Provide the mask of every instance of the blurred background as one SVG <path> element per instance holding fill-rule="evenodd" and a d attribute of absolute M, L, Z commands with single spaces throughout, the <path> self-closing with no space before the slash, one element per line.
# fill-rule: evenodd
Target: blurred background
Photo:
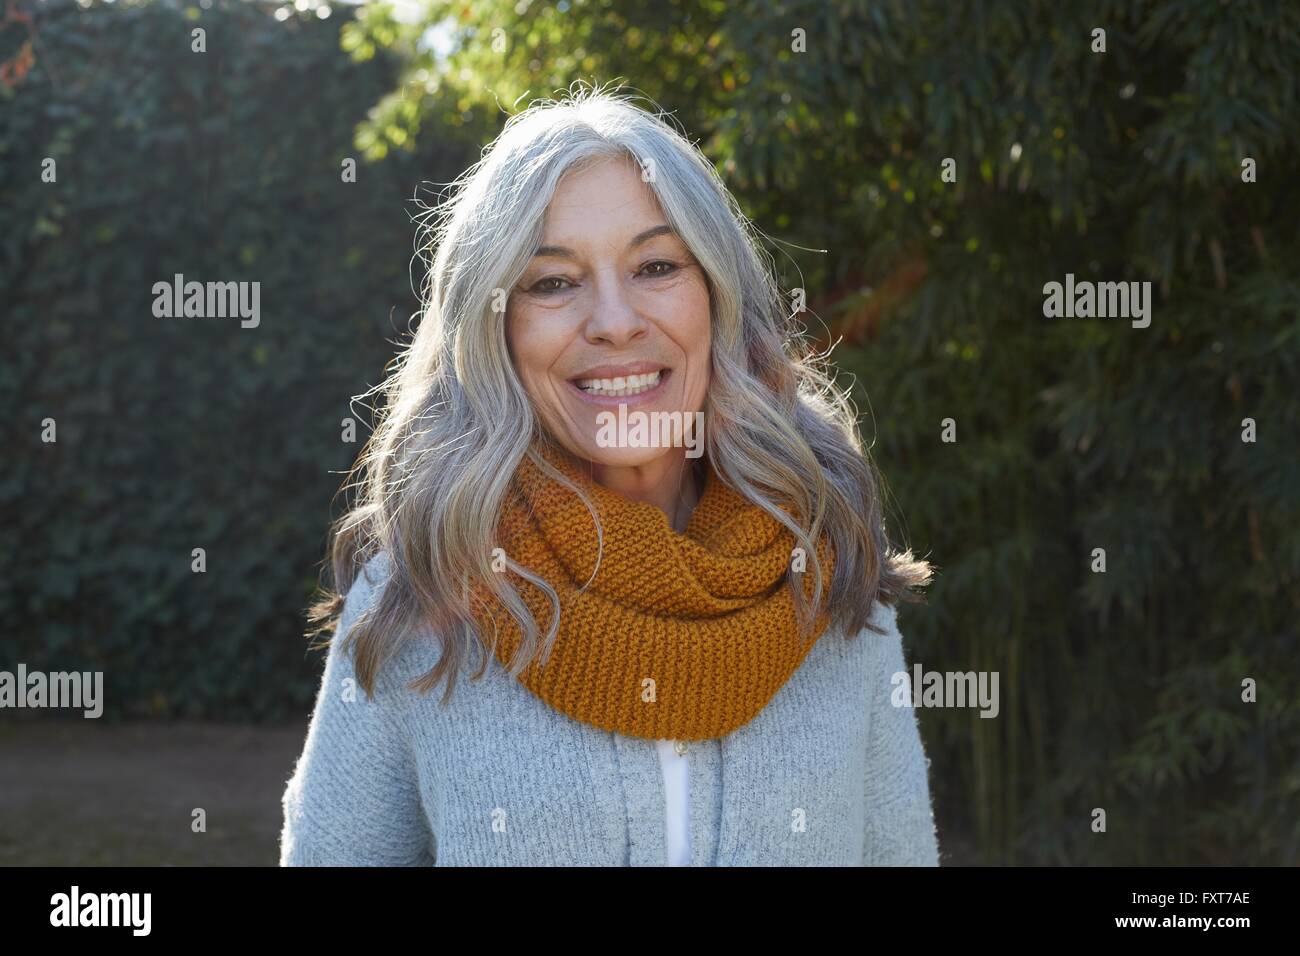
<path fill-rule="evenodd" d="M 351 399 L 379 381 L 417 313 L 416 219 L 516 111 L 575 83 L 625 83 L 668 112 L 709 157 L 766 238 L 784 289 L 806 289 L 808 333 L 828 346 L 862 414 L 861 430 L 887 480 L 892 532 L 938 567 L 928 605 L 901 611 L 908 658 L 931 670 L 1000 672 L 1001 711 L 921 709 L 944 865 L 1298 864 L 1300 856 L 1300 38 L 1297 3 L 1154 0 L 1150 2 L 616 2 L 500 0 L 383 3 L 0 0 L 0 405 L 0 669 L 104 671 L 104 714 L 0 710 L 0 864 L 275 864 L 282 790 L 300 750 L 324 658 L 302 636 L 342 478 L 367 436 L 371 410 Z M 261 324 L 154 317 L 152 285 L 174 276 L 261 283 Z M 1075 279 L 1153 283 L 1150 327 L 1119 319 L 1043 318 L 1043 285 Z M 207 833 L 191 832 L 191 808 L 207 809 Z M 1107 808 L 1107 833 L 1091 832 L 1093 807 Z M 206 574 L 191 572 L 195 547 L 206 551 Z"/>

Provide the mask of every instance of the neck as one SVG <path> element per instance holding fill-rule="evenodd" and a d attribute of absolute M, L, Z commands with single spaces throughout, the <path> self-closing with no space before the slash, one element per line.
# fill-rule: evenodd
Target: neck
<path fill-rule="evenodd" d="M 591 462 L 592 479 L 601 485 L 631 500 L 648 502 L 664 512 L 673 530 L 679 533 L 684 532 L 692 512 L 703 490 L 693 459 L 686 458 L 684 449 L 671 449 L 662 456 L 640 465 L 612 466 Z"/>

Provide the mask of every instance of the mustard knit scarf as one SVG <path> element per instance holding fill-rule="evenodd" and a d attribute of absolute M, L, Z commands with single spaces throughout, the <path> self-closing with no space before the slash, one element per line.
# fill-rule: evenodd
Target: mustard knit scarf
<path fill-rule="evenodd" d="M 822 612 L 810 636 L 800 639 L 787 579 L 796 542 L 792 534 L 771 516 L 726 485 L 709 465 L 703 492 L 684 533 L 673 531 L 664 512 L 650 503 L 632 501 L 594 482 L 567 453 L 539 443 L 536 450 L 585 490 L 600 514 L 605 544 L 597 573 L 581 592 L 596 566 L 598 543 L 595 525 L 581 500 L 525 458 L 516 473 L 517 494 L 500 519 L 497 544 L 512 559 L 545 579 L 560 596 L 560 627 L 548 661 L 533 660 L 518 677 L 527 689 L 552 707 L 578 721 L 631 737 L 700 740 L 723 736 L 753 719 L 794 673 L 830 621 Z M 518 624 L 478 586 L 475 616 L 486 639 L 497 633 L 495 656 L 508 667 L 522 641 Z M 509 575 L 545 635 L 552 608 L 541 590 L 513 573 Z M 828 591 L 834 564 L 833 550 L 824 536 L 818 547 Z M 808 554 L 802 576 L 805 595 L 811 600 L 813 556 Z"/>

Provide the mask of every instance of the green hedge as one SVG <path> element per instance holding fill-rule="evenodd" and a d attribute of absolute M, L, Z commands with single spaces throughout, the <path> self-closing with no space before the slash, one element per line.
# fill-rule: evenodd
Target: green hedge
<path fill-rule="evenodd" d="M 375 163 L 364 161 L 355 126 L 395 82 L 395 58 L 388 54 L 358 64 L 340 50 L 339 28 L 352 14 L 345 5 L 323 20 L 308 12 L 277 22 L 274 4 L 224 3 L 207 10 L 164 3 L 95 5 L 44 3 L 34 24 L 36 63 L 0 106 L 0 233 L 6 346 L 0 381 L 7 428 L 0 488 L 0 552 L 5 558 L 0 590 L 0 666 L 105 671 L 106 719 L 146 715 L 259 721 L 306 713 L 319 678 L 319 656 L 307 654 L 302 613 L 317 583 L 329 519 L 343 507 L 333 496 L 368 432 L 368 409 L 350 407 L 350 398 L 377 382 L 419 303 L 412 291 L 413 199 L 431 200 L 429 181 L 448 181 L 471 160 L 473 150 L 441 139 Z M 237 318 L 156 318 L 152 286 L 178 273 L 199 281 L 260 281 L 261 325 L 242 329 Z M 342 182 L 341 163 L 349 155 L 360 160 L 356 183 Z M 0 58 L 11 56 L 26 31 L 10 27 Z M 191 28 L 205 28 L 207 54 L 191 53 Z M 41 183 L 43 158 L 57 162 L 57 184 Z M 356 445 L 341 440 L 347 415 L 358 420 Z M 191 572 L 191 550 L 206 549 L 206 573 Z M 42 442 L 42 421 L 55 420 L 57 443 Z"/>

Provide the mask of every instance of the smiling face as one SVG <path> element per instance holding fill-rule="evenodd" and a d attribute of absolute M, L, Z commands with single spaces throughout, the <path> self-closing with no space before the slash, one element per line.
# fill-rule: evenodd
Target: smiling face
<path fill-rule="evenodd" d="M 579 458 L 609 466 L 642 466 L 664 455 L 683 456 L 682 448 L 644 447 L 603 447 L 598 441 L 602 411 L 616 414 L 621 403 L 629 412 L 702 412 L 709 385 L 710 297 L 703 269 L 668 224 L 650 187 L 642 181 L 638 165 L 629 160 L 606 160 L 563 177 L 545 214 L 542 245 L 508 298 L 506 336 L 514 366 L 536 410 L 551 435 Z"/>

